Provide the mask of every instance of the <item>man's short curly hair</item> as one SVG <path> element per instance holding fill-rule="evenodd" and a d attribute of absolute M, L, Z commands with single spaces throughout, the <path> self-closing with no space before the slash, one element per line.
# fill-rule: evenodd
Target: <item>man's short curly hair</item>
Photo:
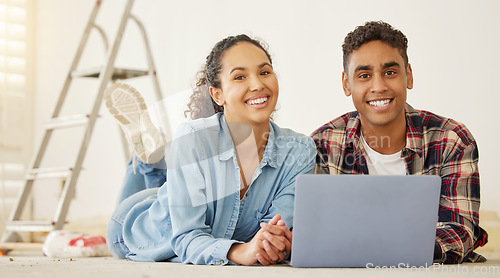
<path fill-rule="evenodd" d="M 379 40 L 392 46 L 393 47 L 398 49 L 404 60 L 405 68 L 407 67 L 408 63 L 407 49 L 408 41 L 405 35 L 401 31 L 394 28 L 388 23 L 381 21 L 372 21 L 364 23 L 365 25 L 356 27 L 356 29 L 348 34 L 345 38 L 344 43 L 342 46 L 343 52 L 343 61 L 344 73 L 347 70 L 348 60 L 351 53 L 359 48 L 364 44 L 373 41 Z"/>

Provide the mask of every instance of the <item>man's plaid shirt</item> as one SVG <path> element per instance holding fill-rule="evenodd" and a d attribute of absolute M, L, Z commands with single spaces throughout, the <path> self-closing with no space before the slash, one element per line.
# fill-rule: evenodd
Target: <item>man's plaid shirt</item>
<path fill-rule="evenodd" d="M 487 240 L 487 234 L 479 226 L 480 186 L 478 168 L 478 150 L 475 140 L 468 129 L 463 125 L 451 119 L 441 117 L 432 113 L 415 109 L 407 104 L 406 109 L 407 134 L 406 145 L 402 151 L 402 157 L 405 162 L 407 175 L 439 175 L 442 179 L 441 194 L 437 227 L 435 253 L 435 262 L 458 263 L 465 261 L 483 261 L 485 258 L 473 252 L 476 247 L 484 245 Z M 311 135 L 316 144 L 318 152 L 315 173 L 332 174 L 368 174 L 364 148 L 360 139 L 360 121 L 358 112 L 352 112 L 343 115 L 322 126 Z"/>

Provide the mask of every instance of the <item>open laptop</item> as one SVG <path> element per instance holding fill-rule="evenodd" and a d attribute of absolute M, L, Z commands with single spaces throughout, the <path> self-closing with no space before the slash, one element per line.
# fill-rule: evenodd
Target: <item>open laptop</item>
<path fill-rule="evenodd" d="M 427 267 L 432 265 L 440 194 L 441 180 L 440 176 L 387 176 L 353 175 L 300 175 L 297 179 L 296 184 L 291 263 L 295 267 L 414 267 Z"/>

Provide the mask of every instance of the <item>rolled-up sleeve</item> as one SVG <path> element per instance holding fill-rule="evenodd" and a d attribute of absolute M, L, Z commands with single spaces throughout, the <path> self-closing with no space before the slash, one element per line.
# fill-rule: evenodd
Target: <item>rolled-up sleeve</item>
<path fill-rule="evenodd" d="M 466 145 L 458 138 L 453 144 L 447 143 L 452 147 L 445 158 L 445 162 L 441 169 L 442 184 L 441 193 L 441 197 L 436 237 L 436 251 L 441 251 L 441 258 L 438 253 L 435 258 L 437 262 L 452 263 L 460 263 L 470 255 L 474 248 L 474 244 L 479 234 L 479 217 L 480 195 L 480 188 L 478 168 L 478 152 L 476 144 L 474 141 Z"/>
<path fill-rule="evenodd" d="M 173 143 L 169 161 L 168 178 L 168 201 L 172 226 L 172 233 L 171 244 L 174 251 L 183 263 L 222 265 L 229 263 L 227 254 L 231 246 L 238 241 L 223 238 L 217 238 L 212 235 L 212 229 L 207 223 L 206 215 L 208 203 L 207 192 L 207 183 L 209 179 L 205 176 L 211 174 L 208 164 L 204 145 L 197 139 L 201 135 L 185 125 L 182 129 L 178 130 L 179 136 Z"/>
<path fill-rule="evenodd" d="M 276 214 L 280 214 L 282 219 L 288 228 L 291 228 L 293 224 L 293 217 L 295 193 L 295 184 L 297 176 L 301 174 L 312 174 L 314 170 L 315 161 L 317 153 L 313 140 L 308 137 L 306 142 L 297 142 L 297 147 L 293 148 L 294 153 L 286 157 L 285 161 L 283 163 L 282 167 L 287 167 L 291 168 L 286 173 L 285 179 L 280 182 L 280 187 L 275 196 L 268 211 L 261 221 L 265 222 L 269 222 Z"/>

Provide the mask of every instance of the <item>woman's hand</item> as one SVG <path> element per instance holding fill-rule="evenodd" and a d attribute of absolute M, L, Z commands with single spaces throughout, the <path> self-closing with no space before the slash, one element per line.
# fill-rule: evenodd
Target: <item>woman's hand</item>
<path fill-rule="evenodd" d="M 273 221 L 276 217 L 276 216 L 268 223 L 261 223 L 260 226 L 264 231 L 269 233 L 274 236 L 276 236 L 271 239 L 265 238 L 268 240 L 272 240 L 273 246 L 280 250 L 289 254 L 291 253 L 292 233 L 285 225 L 284 221 L 279 219 L 275 225 Z M 282 242 L 285 246 L 284 250 L 283 250 Z M 264 232 L 264 236 L 268 235 Z M 280 239 L 280 242 L 275 241 Z"/>
<path fill-rule="evenodd" d="M 289 253 L 291 249 L 291 232 L 286 227 L 281 219 L 281 217 L 278 213 L 269 223 L 261 223 L 262 230 L 261 228 L 250 242 L 242 244 L 234 244 L 230 249 L 228 253 L 228 259 L 236 263 L 246 265 L 253 265 L 258 261 L 263 265 L 268 265 L 283 261 L 286 257 L 285 252 Z"/>

